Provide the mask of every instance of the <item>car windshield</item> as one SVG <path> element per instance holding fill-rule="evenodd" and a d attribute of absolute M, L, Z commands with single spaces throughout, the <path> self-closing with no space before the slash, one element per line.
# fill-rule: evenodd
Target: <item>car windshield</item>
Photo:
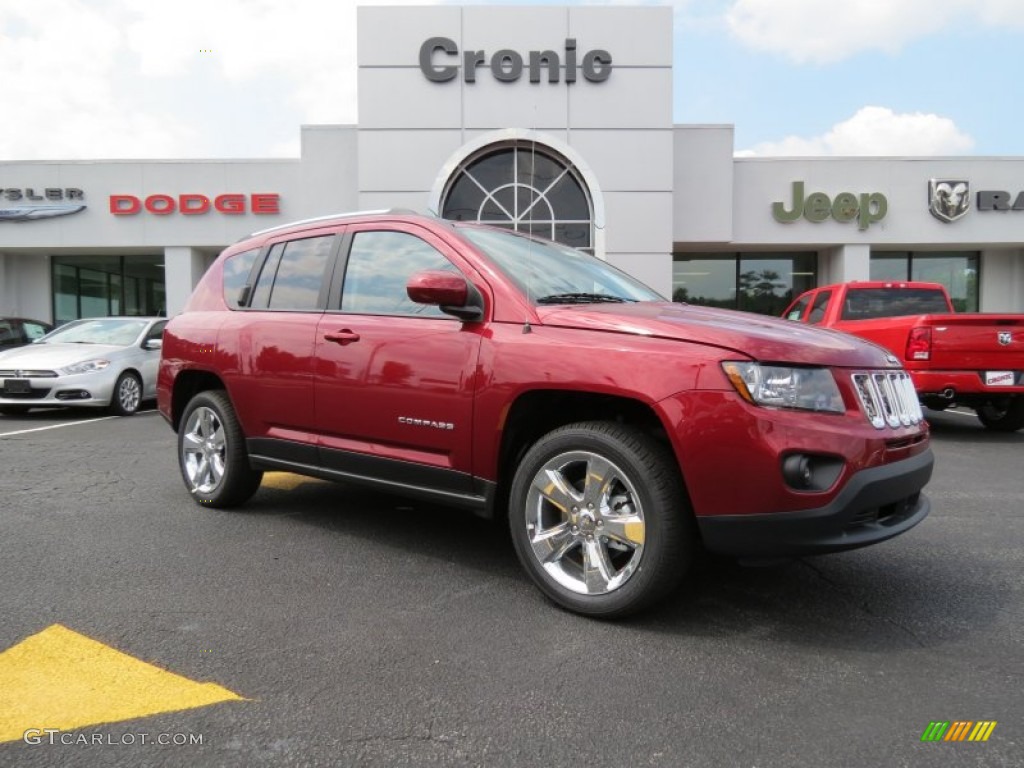
<path fill-rule="evenodd" d="M 76 343 L 127 346 L 133 344 L 148 324 L 146 320 L 122 318 L 103 318 L 82 320 L 70 323 L 44 337 L 39 343 Z"/>
<path fill-rule="evenodd" d="M 497 265 L 527 296 L 531 302 L 539 304 L 569 304 L 615 302 L 658 301 L 664 298 L 648 287 L 603 261 L 573 248 L 515 233 L 463 226 L 459 231 Z"/>

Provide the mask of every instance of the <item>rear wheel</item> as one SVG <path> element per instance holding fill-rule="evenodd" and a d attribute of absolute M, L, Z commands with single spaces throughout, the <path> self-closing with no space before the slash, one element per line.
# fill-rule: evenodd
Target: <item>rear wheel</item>
<path fill-rule="evenodd" d="M 558 605 L 585 615 L 609 618 L 632 614 L 663 598 L 678 585 L 691 561 L 695 535 L 679 472 L 672 453 L 639 429 L 606 422 L 584 422 L 557 429 L 539 439 L 524 457 L 513 479 L 509 511 L 511 534 L 520 562 L 539 588 Z"/>
<path fill-rule="evenodd" d="M 252 469 L 249 462 L 244 435 L 229 399 L 224 391 L 214 390 L 200 393 L 193 397 L 186 407 L 178 434 L 179 464 L 186 486 L 197 503 L 220 508 L 227 508 L 243 504 L 256 492 L 261 482 L 263 473 Z"/>
<path fill-rule="evenodd" d="M 987 429 L 1000 432 L 1015 432 L 1024 427 L 1024 397 L 1018 396 L 1005 398 L 988 403 L 977 408 L 976 413 L 979 420 Z"/>

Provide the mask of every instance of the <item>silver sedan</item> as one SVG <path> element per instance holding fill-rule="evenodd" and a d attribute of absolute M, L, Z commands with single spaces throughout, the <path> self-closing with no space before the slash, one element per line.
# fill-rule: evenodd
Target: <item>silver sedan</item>
<path fill-rule="evenodd" d="M 109 407 L 116 415 L 135 414 L 143 400 L 154 399 L 163 329 L 167 322 L 165 317 L 103 317 L 78 320 L 64 325 L 27 346 L 0 352 L 0 414 L 17 415 L 38 407 Z"/>

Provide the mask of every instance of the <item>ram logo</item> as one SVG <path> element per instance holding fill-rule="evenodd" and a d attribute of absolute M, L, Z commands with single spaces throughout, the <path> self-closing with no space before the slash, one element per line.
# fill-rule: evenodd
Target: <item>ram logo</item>
<path fill-rule="evenodd" d="M 998 344 L 1005 346 L 1011 344 L 1012 340 L 1012 332 L 1008 331 L 999 331 L 997 336 Z"/>
<path fill-rule="evenodd" d="M 960 218 L 967 213 L 970 207 L 969 184 L 968 180 L 957 180 L 929 179 L 929 209 L 933 216 L 944 222 L 950 223 Z"/>

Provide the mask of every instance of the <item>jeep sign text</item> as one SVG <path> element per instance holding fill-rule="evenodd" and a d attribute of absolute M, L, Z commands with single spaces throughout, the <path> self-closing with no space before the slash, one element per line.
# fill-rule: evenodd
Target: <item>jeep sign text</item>
<path fill-rule="evenodd" d="M 457 78 L 459 48 L 453 40 L 443 37 L 431 37 L 423 43 L 419 52 L 419 66 L 424 75 L 433 82 L 445 82 Z M 562 62 L 558 52 L 550 50 L 528 52 L 526 59 L 530 83 L 541 83 L 541 68 L 547 69 L 547 82 L 559 83 Z M 497 50 L 490 58 L 489 67 L 494 78 L 502 82 L 514 82 L 521 77 L 524 67 L 524 57 L 518 52 L 508 49 Z M 584 53 L 581 68 L 585 79 L 592 82 L 603 82 L 609 78 L 612 68 L 612 57 L 608 51 L 598 49 Z M 486 52 L 482 50 L 467 50 L 462 55 L 463 80 L 468 83 L 476 82 L 476 69 L 488 63 Z M 568 37 L 565 41 L 564 51 L 565 80 L 567 84 L 575 82 L 577 77 L 577 59 L 576 40 Z"/>
<path fill-rule="evenodd" d="M 804 181 L 793 181 L 792 209 L 786 210 L 784 201 L 777 201 L 772 204 L 773 217 L 779 222 L 786 223 L 795 221 L 802 216 L 809 221 L 819 223 L 830 217 L 839 222 L 847 222 L 857 219 L 859 230 L 865 230 L 870 225 L 883 219 L 887 212 L 887 198 L 881 193 L 863 193 L 859 195 L 849 192 L 841 192 L 832 199 L 824 192 L 815 192 L 804 197 Z"/>

